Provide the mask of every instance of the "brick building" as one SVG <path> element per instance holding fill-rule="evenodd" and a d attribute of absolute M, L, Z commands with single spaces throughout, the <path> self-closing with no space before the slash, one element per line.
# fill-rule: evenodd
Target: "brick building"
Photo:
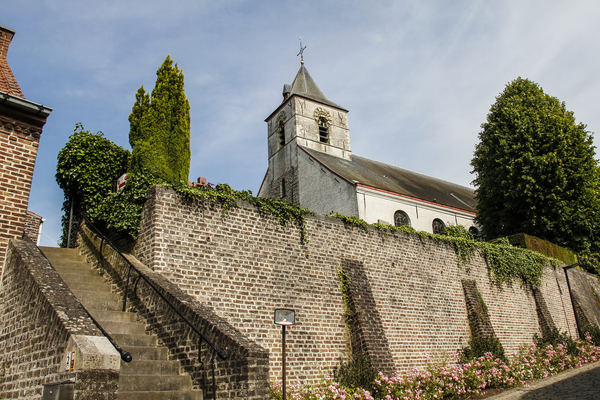
<path fill-rule="evenodd" d="M 15 32 L 0 25 L 0 267 L 4 266 L 9 238 L 21 237 L 25 228 L 28 203 L 35 162 L 42 129 L 52 109 L 25 99 L 7 61 L 7 55 L 8 49 Z"/>
<path fill-rule="evenodd" d="M 291 85 L 284 85 L 283 101 L 266 120 L 268 127 L 268 169 L 259 192 L 259 196 L 281 198 L 321 214 L 327 214 L 335 211 L 344 215 L 358 217 L 370 223 L 409 225 L 417 230 L 438 233 L 449 225 L 462 225 L 478 234 L 478 229 L 474 222 L 476 201 L 473 189 L 353 154 L 351 150 L 347 110 L 327 98 L 310 75 L 302 61 L 301 67 Z"/>

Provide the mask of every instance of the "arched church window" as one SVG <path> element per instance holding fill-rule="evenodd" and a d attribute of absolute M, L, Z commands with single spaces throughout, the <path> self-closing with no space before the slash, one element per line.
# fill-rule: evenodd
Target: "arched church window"
<path fill-rule="evenodd" d="M 404 225 L 411 226 L 410 220 L 408 216 L 404 211 L 399 210 L 395 212 L 394 217 L 394 222 L 395 226 L 399 227 Z"/>
<path fill-rule="evenodd" d="M 325 143 L 329 143 L 329 128 L 331 124 L 331 117 L 328 111 L 321 107 L 320 107 L 315 110 L 314 115 L 315 120 L 318 126 L 319 134 L 319 138 L 320 142 Z"/>
<path fill-rule="evenodd" d="M 285 122 L 283 118 L 279 118 L 276 129 L 278 135 L 280 147 L 285 145 Z"/>
<path fill-rule="evenodd" d="M 433 234 L 437 234 L 442 233 L 445 229 L 446 227 L 443 221 L 439 219 L 435 218 L 432 224 Z"/>

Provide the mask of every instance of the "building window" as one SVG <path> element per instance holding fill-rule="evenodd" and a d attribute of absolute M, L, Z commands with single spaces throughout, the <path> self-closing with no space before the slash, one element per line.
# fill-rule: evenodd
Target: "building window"
<path fill-rule="evenodd" d="M 329 130 L 328 121 L 323 117 L 322 117 L 318 119 L 319 135 L 320 142 L 324 143 L 328 143 L 329 139 Z"/>
<path fill-rule="evenodd" d="M 480 234 L 479 230 L 474 226 L 471 226 L 468 230 L 473 236 L 474 238 L 478 238 Z"/>
<path fill-rule="evenodd" d="M 286 185 L 285 178 L 282 178 L 281 183 L 281 196 L 283 199 L 286 195 Z"/>
<path fill-rule="evenodd" d="M 283 147 L 285 144 L 285 123 L 284 118 L 280 118 L 277 123 L 276 131 L 277 131 L 280 146 Z"/>
<path fill-rule="evenodd" d="M 439 219 L 434 219 L 433 223 L 432 224 L 433 234 L 438 234 L 442 233 L 445 229 L 446 227 L 444 223 Z"/>
<path fill-rule="evenodd" d="M 318 126 L 319 132 L 319 138 L 320 142 L 325 143 L 329 143 L 329 128 L 331 125 L 331 117 L 328 111 L 320 107 L 315 110 L 314 115 L 315 120 Z"/>
<path fill-rule="evenodd" d="M 406 226 L 411 226 L 410 220 L 408 216 L 404 211 L 399 210 L 395 212 L 394 217 L 394 225 L 398 227 L 408 225 Z"/>

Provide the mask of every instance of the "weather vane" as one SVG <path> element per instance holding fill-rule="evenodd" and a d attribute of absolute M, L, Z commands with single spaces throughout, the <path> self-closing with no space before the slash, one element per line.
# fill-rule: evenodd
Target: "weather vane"
<path fill-rule="evenodd" d="M 301 56 L 301 61 L 302 65 L 304 63 L 303 56 L 304 48 L 305 50 L 306 46 L 303 47 L 301 42 L 302 38 L 301 37 L 299 38 L 300 42 L 300 51 L 297 55 Z"/>

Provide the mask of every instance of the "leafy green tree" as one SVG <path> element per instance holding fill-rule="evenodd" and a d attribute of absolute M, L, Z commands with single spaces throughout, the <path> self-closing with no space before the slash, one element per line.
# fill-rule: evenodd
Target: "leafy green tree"
<path fill-rule="evenodd" d="M 533 82 L 519 77 L 508 84 L 493 104 L 479 135 L 480 142 L 477 146 L 471 164 L 477 177 L 474 181 L 478 203 L 476 220 L 481 224 L 485 235 L 489 239 L 522 232 L 536 236 L 577 251 L 598 250 L 598 237 L 596 231 L 600 221 L 599 182 L 599 170 L 591 135 L 584 124 L 576 123 L 574 116 L 557 98 L 545 94 L 540 86 Z"/>
<path fill-rule="evenodd" d="M 82 125 L 78 123 L 64 148 L 58 153 L 57 171 L 55 177 L 58 184 L 64 193 L 63 209 L 65 213 L 62 218 L 63 233 L 60 244 L 65 247 L 67 243 L 67 239 L 69 216 L 72 202 L 76 213 L 75 220 L 77 221 L 79 213 L 96 209 L 104 200 L 118 177 L 126 171 L 130 152 L 124 149 L 105 138 L 102 132 L 93 133 L 85 130 Z"/>
<path fill-rule="evenodd" d="M 130 124 L 130 141 L 133 151 L 129 171 L 136 173 L 147 172 L 159 179 L 169 182 L 176 182 L 187 183 L 189 174 L 190 156 L 190 107 L 184 91 L 184 77 L 182 71 L 173 62 L 169 55 L 157 71 L 157 81 L 150 97 L 141 86 L 136 95 L 136 100 L 129 118 Z"/>

